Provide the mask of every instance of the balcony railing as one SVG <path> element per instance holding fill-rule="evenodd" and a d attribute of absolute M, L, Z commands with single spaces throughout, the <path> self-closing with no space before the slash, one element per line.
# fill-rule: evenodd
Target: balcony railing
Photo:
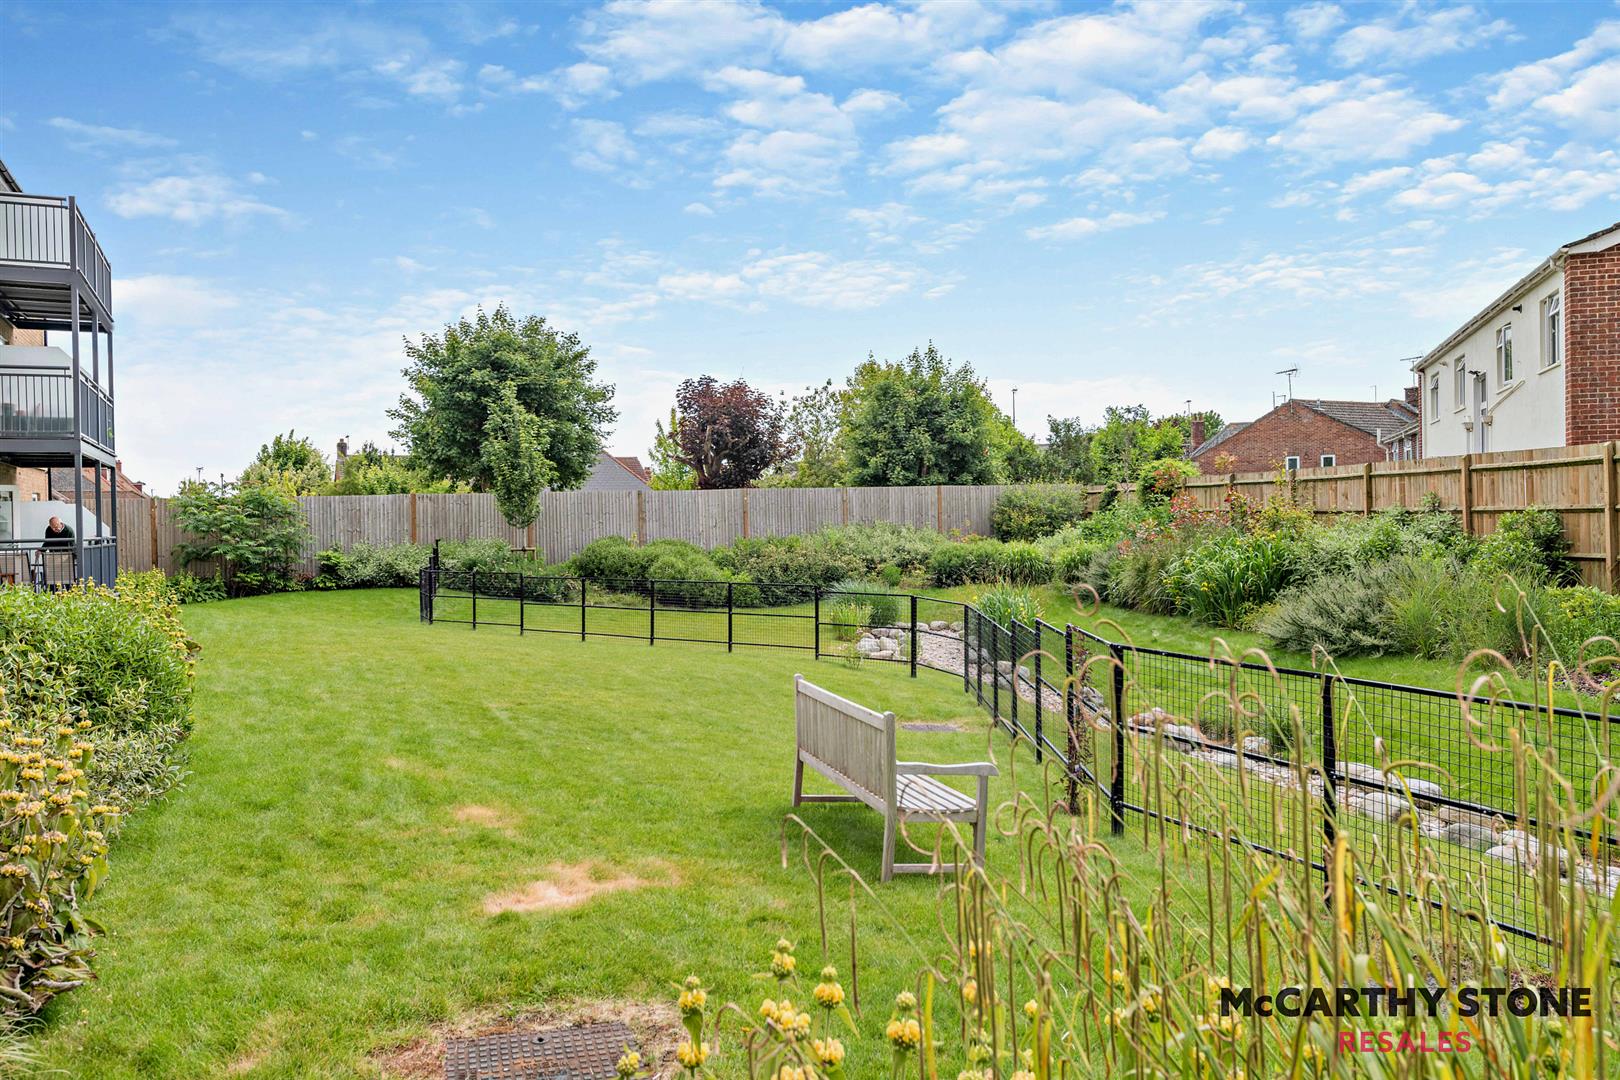
<path fill-rule="evenodd" d="M 115 537 L 85 537 L 80 551 L 71 546 L 46 546 L 39 540 L 0 541 L 0 587 L 13 586 L 32 587 L 39 590 L 67 588 L 82 580 L 111 586 L 116 583 L 118 552 Z"/>
<path fill-rule="evenodd" d="M 0 438 L 72 438 L 75 400 L 71 373 L 56 371 L 42 372 L 35 368 L 0 367 Z M 84 437 L 109 453 L 114 451 L 114 410 L 111 398 L 88 376 L 81 374 L 76 398 Z"/>
<path fill-rule="evenodd" d="M 105 310 L 111 311 L 111 276 L 110 265 L 97 240 L 72 198 L 17 194 L 0 194 L 0 264 L 76 269 Z"/>

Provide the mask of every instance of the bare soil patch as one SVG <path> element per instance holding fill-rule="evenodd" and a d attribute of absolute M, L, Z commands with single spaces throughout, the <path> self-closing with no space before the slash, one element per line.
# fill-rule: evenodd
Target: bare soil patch
<path fill-rule="evenodd" d="M 512 831 L 516 823 L 515 817 L 506 811 L 493 807 L 473 804 L 456 807 L 452 814 L 458 822 L 475 825 L 507 832 Z"/>

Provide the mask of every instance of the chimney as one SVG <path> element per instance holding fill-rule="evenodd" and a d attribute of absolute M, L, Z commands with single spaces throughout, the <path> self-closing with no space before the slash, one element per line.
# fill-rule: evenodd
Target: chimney
<path fill-rule="evenodd" d="M 348 445 L 347 436 L 343 436 L 336 442 L 336 455 L 334 467 L 334 483 L 339 482 L 343 479 L 344 466 L 348 455 Z"/>
<path fill-rule="evenodd" d="M 1205 441 L 1205 419 L 1200 416 L 1192 419 L 1190 423 L 1190 444 L 1189 452 L 1203 445 Z"/>
<path fill-rule="evenodd" d="M 1420 388 L 1417 386 L 1408 386 L 1404 392 L 1404 401 L 1414 409 L 1418 409 L 1420 404 Z"/>

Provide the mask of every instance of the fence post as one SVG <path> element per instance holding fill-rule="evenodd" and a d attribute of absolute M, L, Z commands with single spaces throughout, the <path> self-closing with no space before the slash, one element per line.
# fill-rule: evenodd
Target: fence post
<path fill-rule="evenodd" d="M 1001 652 L 1000 645 L 1000 628 L 999 624 L 987 619 L 981 615 L 981 634 L 983 621 L 989 621 L 993 628 L 994 638 L 991 653 L 992 692 L 991 699 L 991 706 L 993 722 L 993 727 L 999 724 L 1001 720 L 1000 709 L 1000 697 L 1001 675 L 999 664 Z"/>
<path fill-rule="evenodd" d="M 820 613 L 821 587 L 817 585 L 812 587 L 813 591 L 813 630 L 814 658 L 818 660 L 821 654 L 820 645 L 820 628 L 821 624 Z"/>
<path fill-rule="evenodd" d="M 1620 483 L 1616 476 L 1616 442 L 1611 440 L 1604 445 L 1603 462 L 1603 475 L 1601 490 L 1603 494 L 1604 572 L 1603 578 L 1606 588 L 1612 592 L 1620 591 L 1620 531 L 1617 526 L 1617 501 L 1620 497 Z"/>
<path fill-rule="evenodd" d="M 1114 757 L 1110 788 L 1111 834 L 1122 835 L 1124 831 L 1125 773 L 1125 674 L 1123 662 L 1123 647 L 1118 644 L 1110 644 L 1110 650 L 1113 661 L 1112 712 L 1112 725 L 1114 736 Z"/>
<path fill-rule="evenodd" d="M 1371 463 L 1364 463 L 1362 472 L 1363 490 L 1363 516 L 1368 518 L 1372 515 L 1374 507 L 1373 488 L 1373 468 Z"/>
<path fill-rule="evenodd" d="M 519 581 L 518 597 L 519 611 L 519 623 L 520 637 L 525 631 L 526 592 L 525 583 L 525 575 L 523 571 L 519 571 L 518 575 Z"/>
<path fill-rule="evenodd" d="M 914 592 L 910 597 L 910 632 L 909 643 L 910 647 L 909 670 L 910 677 L 916 678 L 918 667 L 918 639 L 917 596 Z"/>
<path fill-rule="evenodd" d="M 1042 761 L 1042 756 L 1044 697 L 1042 683 L 1042 661 L 1041 650 L 1044 636 L 1041 622 L 1038 618 L 1034 626 L 1035 636 L 1035 647 L 1033 661 L 1033 687 L 1035 698 L 1035 756 L 1037 764 Z"/>
<path fill-rule="evenodd" d="M 476 631 L 477 625 L 477 601 L 476 578 L 476 569 L 469 570 L 469 587 L 471 595 L 471 621 L 472 629 Z"/>
<path fill-rule="evenodd" d="M 734 604 L 734 583 L 727 581 L 727 645 L 728 653 L 733 651 L 733 643 L 734 639 L 733 628 Z"/>
<path fill-rule="evenodd" d="M 1459 468 L 1460 483 L 1459 504 L 1464 534 L 1473 535 L 1474 531 L 1473 516 L 1473 499 L 1471 479 L 1472 467 L 1472 454 L 1464 454 L 1461 458 Z"/>
<path fill-rule="evenodd" d="M 1321 691 L 1320 708 L 1322 720 L 1322 763 L 1324 775 L 1323 791 L 1324 817 L 1323 829 L 1325 840 L 1330 850 L 1336 838 L 1337 795 L 1336 791 L 1337 753 L 1334 708 L 1334 677 L 1324 673 L 1321 677 Z M 1329 865 L 1329 859 L 1324 857 L 1324 866 Z"/>
<path fill-rule="evenodd" d="M 585 642 L 587 635 L 586 608 L 586 599 L 587 579 L 583 575 L 579 579 L 580 591 L 580 641 Z"/>
<path fill-rule="evenodd" d="M 1064 701 L 1068 775 L 1067 782 L 1068 806 L 1070 814 L 1079 814 L 1078 775 L 1080 764 L 1079 741 L 1075 732 L 1074 650 L 1073 625 L 1066 623 L 1064 634 L 1064 664 L 1065 678 Z"/>
<path fill-rule="evenodd" d="M 417 494 L 413 492 L 408 494 L 409 540 L 414 544 L 418 542 Z"/>
<path fill-rule="evenodd" d="M 648 641 L 649 645 L 655 644 L 656 585 L 656 579 L 649 579 L 649 628 Z"/>

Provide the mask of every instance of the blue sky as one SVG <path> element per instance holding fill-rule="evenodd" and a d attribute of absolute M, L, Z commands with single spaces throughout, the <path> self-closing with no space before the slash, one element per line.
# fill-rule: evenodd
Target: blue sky
<path fill-rule="evenodd" d="M 385 409 L 400 393 L 401 339 L 498 301 L 580 332 L 619 391 L 615 451 L 643 454 L 680 378 L 705 372 L 783 391 L 846 373 L 870 351 L 893 358 L 930 339 L 986 376 L 1004 408 L 1017 385 L 1019 427 L 1039 434 L 1049 413 L 1097 419 L 1109 403 L 1210 407 L 1239 420 L 1265 411 L 1293 365 L 1299 396 L 1393 396 L 1410 378 L 1400 358 L 1422 352 L 1559 244 L 1620 219 L 1620 5 L 873 4 L 285 5 L 37 5 L 15 0 L 0 9 L 0 154 L 27 189 L 79 196 L 115 267 L 121 449 L 129 471 L 167 491 L 196 466 L 234 474 L 270 433 L 294 427 L 328 447 L 341 435 L 386 441 Z"/>

